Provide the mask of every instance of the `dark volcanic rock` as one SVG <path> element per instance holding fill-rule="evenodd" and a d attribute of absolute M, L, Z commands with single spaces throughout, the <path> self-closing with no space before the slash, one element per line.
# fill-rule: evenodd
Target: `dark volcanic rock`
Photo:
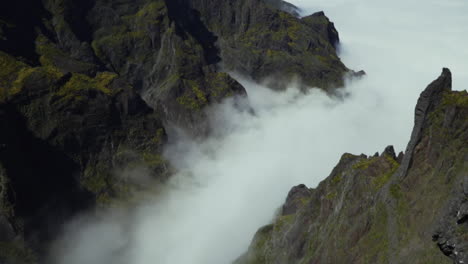
<path fill-rule="evenodd" d="M 237 71 L 261 81 L 273 75 L 282 77 L 269 83 L 282 88 L 292 78 L 299 77 L 305 85 L 329 88 L 343 85 L 342 76 L 349 71 L 337 56 L 335 46 L 339 39 L 333 24 L 321 12 L 300 20 L 297 7 L 280 0 L 247 0 L 235 1 L 193 0 L 121 0 L 117 1 L 97 0 L 19 0 L 0 3 L 0 263 L 39 263 L 49 243 L 68 219 L 85 210 L 99 206 L 110 206 L 129 197 L 130 192 L 141 189 L 124 171 L 143 167 L 150 180 L 165 181 L 171 167 L 162 157 L 162 148 L 167 139 L 165 126 L 174 125 L 181 127 L 194 136 L 205 136 L 210 130 L 206 121 L 205 107 L 229 97 L 246 96 L 244 88 L 220 68 Z M 292 200 L 289 210 L 301 207 Z"/>
<path fill-rule="evenodd" d="M 382 154 L 384 155 L 388 155 L 390 157 L 395 160 L 397 159 L 394 149 L 394 147 L 392 146 L 387 146 L 383 152 Z"/>
<path fill-rule="evenodd" d="M 149 106 L 161 113 L 161 118 L 165 122 L 173 123 L 197 134 L 205 134 L 203 107 L 213 102 L 218 102 L 228 96 L 245 94 L 244 89 L 227 74 L 219 72 L 216 65 L 220 63 L 228 70 L 233 70 L 250 76 L 257 80 L 264 80 L 271 77 L 270 84 L 275 87 L 283 87 L 292 79 L 299 77 L 305 85 L 326 88 L 341 86 L 347 69 L 338 58 L 334 46 L 338 41 L 338 34 L 333 25 L 322 12 L 302 19 L 281 10 L 286 10 L 293 13 L 295 7 L 282 1 L 272 0 L 267 1 L 243 0 L 232 4 L 228 1 L 199 0 L 195 1 L 179 0 L 175 1 L 147 0 L 111 2 L 100 0 L 89 0 L 77 2 L 62 0 L 41 2 L 26 0 L 21 0 L 5 8 L 0 25 L 2 34 L 0 49 L 28 58 L 36 64 L 55 67 L 64 72 L 75 72 L 92 76 L 101 71 L 115 72 L 126 79 L 143 97 Z M 22 19 L 21 6 L 27 6 L 34 2 L 34 10 L 29 19 Z M 16 37 L 19 31 L 9 30 L 21 27 L 21 31 L 28 32 L 20 42 Z M 17 42 L 26 43 L 29 47 L 17 48 L 18 52 L 13 52 Z"/>
<path fill-rule="evenodd" d="M 166 166 L 161 156 L 162 145 L 165 141 L 165 131 L 157 115 L 146 104 L 127 82 L 110 72 L 100 72 L 94 78 L 78 73 L 63 74 L 55 68 L 46 66 L 32 67 L 0 51 L 0 64 L 4 67 L 0 75 L 1 84 L 7 87 L 0 98 L 0 163 L 4 169 L 1 179 L 8 195 L 2 195 L 3 203 L 10 204 L 1 208 L 12 208 L 10 213 L 0 212 L 0 215 L 10 215 L 7 219 L 14 228 L 15 234 L 25 239 L 31 245 L 42 253 L 61 226 L 69 217 L 95 204 L 105 205 L 111 202 L 112 198 L 125 197 L 133 187 L 132 182 L 114 176 L 112 171 L 129 166 L 146 166 L 153 177 L 162 178 L 166 172 Z"/>
<path fill-rule="evenodd" d="M 452 80 L 451 79 L 451 73 L 448 69 L 444 68 L 440 77 L 429 85 L 421 94 L 416 105 L 414 126 L 411 137 L 405 152 L 405 156 L 403 159 L 399 177 L 405 177 L 409 168 L 411 165 L 413 153 L 416 146 L 420 141 L 422 137 L 422 131 L 427 125 L 429 113 L 433 112 L 435 108 L 439 105 L 443 98 L 442 94 L 445 92 L 451 91 Z"/>
<path fill-rule="evenodd" d="M 92 34 L 93 40 L 91 44 L 96 55 L 107 67 L 126 77 L 151 107 L 161 114 L 161 118 L 166 122 L 173 123 L 187 129 L 195 134 L 202 134 L 206 132 L 202 121 L 204 117 L 203 108 L 213 102 L 219 102 L 226 97 L 245 94 L 243 87 L 226 74 L 218 71 L 215 65 L 220 61 L 219 50 L 215 44 L 217 37 L 210 32 L 202 22 L 199 14 L 182 1 L 141 1 L 131 6 L 102 1 L 97 1 L 95 5 L 91 10 L 89 19 L 94 30 Z"/>
<path fill-rule="evenodd" d="M 302 185 L 293 187 L 283 207 L 283 214 L 279 215 L 272 224 L 260 229 L 254 237 L 247 253 L 237 260 L 235 264 L 286 263 L 417 263 L 450 263 L 448 256 L 456 263 L 467 263 L 468 242 L 467 191 L 468 155 L 466 145 L 468 141 L 468 95 L 466 91 L 460 92 L 451 91 L 450 71 L 444 69 L 442 75 L 427 87 L 417 102 L 415 117 L 415 126 L 405 155 L 400 154 L 396 159 L 393 147 L 387 147 L 381 156 L 368 157 L 345 154 L 329 176 L 314 189 L 308 189 Z"/>
<path fill-rule="evenodd" d="M 144 0 L 112 2 L 100 0 L 89 0 L 76 2 L 64 0 L 56 1 L 41 1 L 21 0 L 14 3 L 2 6 L 0 17 L 0 49 L 12 55 L 24 58 L 29 64 L 53 67 L 64 73 L 71 72 L 84 74 L 92 77 L 98 72 L 113 72 L 124 78 L 137 92 L 141 94 L 149 106 L 161 113 L 161 119 L 165 122 L 174 123 L 191 131 L 203 133 L 203 126 L 199 125 L 204 118 L 202 108 L 213 102 L 218 102 L 226 97 L 245 94 L 243 87 L 226 74 L 218 71 L 216 65 L 220 61 L 219 50 L 216 46 L 217 37 L 207 29 L 199 14 L 183 1 Z M 33 6 L 31 13 L 21 13 L 22 6 Z"/>
<path fill-rule="evenodd" d="M 330 88 L 343 85 L 343 75 L 349 71 L 338 58 L 335 47 L 339 39 L 338 34 L 334 26 L 322 12 L 301 19 L 289 13 L 274 8 L 262 1 L 250 0 L 231 1 L 223 0 L 214 2 L 207 0 L 195 0 L 190 2 L 193 7 L 198 10 L 209 29 L 219 37 L 218 44 L 221 50 L 222 64 L 225 69 L 246 74 L 256 80 L 263 81 L 275 88 L 285 87 L 293 78 L 298 78 L 306 85 L 312 87 Z"/>
<path fill-rule="evenodd" d="M 282 215 L 287 215 L 295 213 L 297 209 L 301 206 L 304 200 L 304 199 L 308 199 L 309 196 L 311 191 L 303 184 L 302 184 L 292 188 L 288 194 L 286 201 L 282 208 Z"/>
<path fill-rule="evenodd" d="M 467 222 L 468 218 L 468 205 L 467 196 L 463 195 L 459 193 L 457 197 L 453 199 L 446 209 L 444 215 L 441 219 L 433 235 L 433 239 L 444 254 L 454 260 L 454 263 L 467 263 L 468 259 L 468 240 L 467 236 L 468 232 L 468 226 Z"/>
<path fill-rule="evenodd" d="M 329 21 L 329 20 L 325 15 L 323 11 L 320 11 L 302 19 L 304 21 L 307 23 L 317 31 L 321 33 L 320 34 L 328 39 L 329 43 L 336 48 L 336 47 L 339 43 L 339 35 L 335 27 L 334 28 L 334 23 Z M 326 25 L 326 27 L 323 26 Z"/>

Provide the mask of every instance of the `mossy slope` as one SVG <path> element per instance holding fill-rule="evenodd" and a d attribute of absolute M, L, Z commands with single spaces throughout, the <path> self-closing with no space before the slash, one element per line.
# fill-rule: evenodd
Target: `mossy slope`
<path fill-rule="evenodd" d="M 48 243 L 71 215 L 96 205 L 107 205 L 120 198 L 126 198 L 133 190 L 141 188 L 132 179 L 121 176 L 118 172 L 124 168 L 145 168 L 146 177 L 155 180 L 163 180 L 168 172 L 167 163 L 161 158 L 162 146 L 166 140 L 166 134 L 159 116 L 148 106 L 125 80 L 112 72 L 97 72 L 94 77 L 81 73 L 64 73 L 54 66 L 32 66 L 0 51 L 0 63 L 7 66 L 0 71 L 1 79 L 0 121 L 2 128 L 0 132 L 0 230 L 11 230 L 7 232 L 0 232 L 0 260 L 10 263 L 24 263 L 12 261 L 13 256 L 29 258 L 27 263 L 33 260 L 26 253 L 30 245 L 40 256 L 47 248 Z M 48 228 L 51 224 L 56 224 L 55 229 Z"/>
<path fill-rule="evenodd" d="M 202 0 L 190 1 L 194 8 L 200 11 L 202 17 L 211 31 L 218 35 L 223 67 L 227 69 L 245 74 L 259 81 L 264 81 L 273 88 L 283 88 L 292 80 L 299 79 L 305 86 L 322 88 L 327 89 L 343 85 L 344 74 L 353 72 L 346 68 L 337 55 L 336 46 L 339 41 L 338 34 L 332 22 L 321 12 L 300 19 L 296 15 L 276 8 L 268 3 L 273 1 L 240 0 L 235 2 L 223 0 L 208 4 Z"/>

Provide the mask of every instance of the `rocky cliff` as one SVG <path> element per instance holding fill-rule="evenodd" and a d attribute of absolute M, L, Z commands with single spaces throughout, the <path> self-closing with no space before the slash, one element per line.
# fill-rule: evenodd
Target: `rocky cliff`
<path fill-rule="evenodd" d="M 247 253 L 237 260 L 235 264 L 286 263 L 391 263 L 438 263 L 468 263 L 468 148 L 468 95 L 466 91 L 461 92 L 451 91 L 451 72 L 445 68 L 441 76 L 427 87 L 421 95 L 416 106 L 414 128 L 406 151 L 396 156 L 392 146 L 388 147 L 379 155 L 372 156 L 344 154 L 328 178 L 312 189 L 299 185 L 291 189 L 279 214 L 272 223 L 258 230 Z"/>
<path fill-rule="evenodd" d="M 339 42 L 339 36 L 332 22 L 321 12 L 299 19 L 293 13 L 277 11 L 273 6 L 281 4 L 280 1 L 255 1 L 245 0 L 235 1 L 223 0 L 214 2 L 205 0 L 195 0 L 190 2 L 193 7 L 200 11 L 201 16 L 210 30 L 220 37 L 219 42 L 224 69 L 239 72 L 249 76 L 258 81 L 263 81 L 276 88 L 282 88 L 290 81 L 296 78 L 309 87 L 331 88 L 343 85 L 343 73 L 354 73 L 347 69 L 336 55 L 336 46 Z"/>
<path fill-rule="evenodd" d="M 168 137 L 168 125 L 180 126 L 196 137 L 210 133 L 205 121 L 204 107 L 228 97 L 245 96 L 245 89 L 225 71 L 238 71 L 260 81 L 271 75 L 283 75 L 285 80 L 298 76 L 306 84 L 328 89 L 342 85 L 343 74 L 350 72 L 337 57 L 335 47 L 339 37 L 332 23 L 321 12 L 300 20 L 294 6 L 278 0 L 207 1 L 164 0 L 82 0 L 19 0 L 2 2 L 0 10 L 0 263 L 40 263 L 42 255 L 63 224 L 73 215 L 96 206 L 110 206 L 142 186 L 130 179 L 128 170 L 143 170 L 151 181 L 164 181 L 171 173 L 170 165 L 161 156 L 162 148 Z"/>

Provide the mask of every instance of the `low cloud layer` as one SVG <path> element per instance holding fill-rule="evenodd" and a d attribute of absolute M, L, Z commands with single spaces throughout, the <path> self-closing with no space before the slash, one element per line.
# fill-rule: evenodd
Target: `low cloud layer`
<path fill-rule="evenodd" d="M 329 97 L 315 88 L 307 95 L 299 94 L 292 83 L 290 90 L 278 93 L 237 76 L 248 91 L 250 103 L 256 114 L 234 108 L 229 101 L 210 110 L 217 136 L 201 142 L 182 137 L 167 148 L 166 156 L 179 171 L 172 179 L 163 193 L 142 203 L 133 213 L 105 212 L 99 217 L 77 219 L 64 235 L 66 243 L 55 249 L 57 264 L 105 264 L 109 263 L 136 264 L 216 264 L 229 263 L 246 250 L 255 231 L 261 226 L 268 223 L 292 186 L 301 183 L 314 187 L 328 175 L 344 152 L 373 154 L 391 143 L 399 150 L 403 150 L 409 137 L 413 122 L 414 106 L 418 96 L 428 83 L 437 77 L 444 66 L 453 70 L 455 88 L 462 89 L 468 87 L 468 35 L 466 31 L 468 6 L 467 1 L 393 1 L 332 0 L 322 1 L 296 0 L 291 2 L 309 13 L 322 10 L 335 22 L 342 39 L 341 56 L 349 67 L 358 70 L 363 69 L 369 74 L 364 79 L 347 84 L 346 90 L 350 95 L 343 100 Z"/>

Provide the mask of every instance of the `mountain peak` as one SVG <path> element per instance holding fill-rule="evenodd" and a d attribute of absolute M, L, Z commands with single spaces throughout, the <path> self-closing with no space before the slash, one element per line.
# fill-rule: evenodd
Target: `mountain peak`
<path fill-rule="evenodd" d="M 423 129 L 428 126 L 427 121 L 429 114 L 435 110 L 442 100 L 444 92 L 450 92 L 452 89 L 452 76 L 450 70 L 447 68 L 443 68 L 441 75 L 427 86 L 425 90 L 421 93 L 415 108 L 415 116 L 414 127 L 411 136 L 410 141 L 407 146 L 400 170 L 400 177 L 405 177 L 411 164 L 414 150 L 416 146 L 421 139 Z"/>
<path fill-rule="evenodd" d="M 290 191 L 279 215 L 271 223 L 257 232 L 247 252 L 237 260 L 234 264 L 318 263 L 349 263 L 351 258 L 352 263 L 413 263 L 416 259 L 421 263 L 448 263 L 447 255 L 456 263 L 467 263 L 466 225 L 468 220 L 466 161 L 468 133 L 466 116 L 468 110 L 467 93 L 451 91 L 451 74 L 449 69 L 444 68 L 441 75 L 422 92 L 417 104 L 415 114 L 415 126 L 405 154 L 400 154 L 396 158 L 393 147 L 387 146 L 382 154 L 370 157 L 344 154 L 329 176 L 314 189 L 308 189 L 303 185 L 296 186 Z"/>

